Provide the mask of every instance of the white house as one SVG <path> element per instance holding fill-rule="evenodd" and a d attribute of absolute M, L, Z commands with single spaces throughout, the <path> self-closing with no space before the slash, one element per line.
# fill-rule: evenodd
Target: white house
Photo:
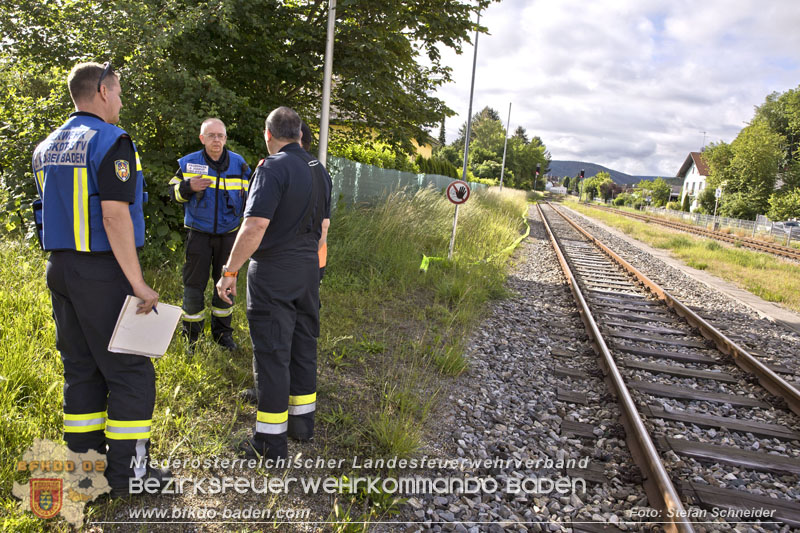
<path fill-rule="evenodd" d="M 687 157 L 677 174 L 678 177 L 683 179 L 683 185 L 680 197 L 680 202 L 683 203 L 684 197 L 688 194 L 692 200 L 690 210 L 694 211 L 698 205 L 697 202 L 697 197 L 702 190 L 706 187 L 707 178 L 710 173 L 708 166 L 702 159 L 700 152 L 691 152 Z"/>

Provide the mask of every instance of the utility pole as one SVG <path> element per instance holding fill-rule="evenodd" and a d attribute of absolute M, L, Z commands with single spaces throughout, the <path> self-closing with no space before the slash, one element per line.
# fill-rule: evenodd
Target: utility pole
<path fill-rule="evenodd" d="M 503 185 L 504 171 L 505 167 L 506 155 L 508 136 L 510 125 L 511 103 L 510 101 L 509 106 L 507 123 L 505 139 L 504 144 L 504 148 L 502 161 L 500 181 L 500 189 L 502 192 Z"/>
<path fill-rule="evenodd" d="M 467 127 L 466 131 L 463 163 L 462 172 L 462 181 L 467 182 L 467 168 L 471 131 L 472 109 L 474 90 L 478 42 L 479 31 L 478 27 L 480 22 L 480 12 L 478 12 L 476 26 L 474 50 L 473 63 L 468 113 Z M 454 247 L 455 235 L 455 229 L 457 224 L 459 205 L 456 203 L 454 217 L 454 230 L 451 236 L 449 248 L 448 259 L 452 259 Z"/>
<path fill-rule="evenodd" d="M 703 152 L 705 147 L 706 136 L 707 132 L 706 131 L 702 131 L 699 133 L 703 133 L 703 144 L 701 150 L 701 152 Z"/>
<path fill-rule="evenodd" d="M 320 125 L 319 147 L 318 160 L 326 166 L 329 131 L 330 101 L 334 37 L 336 14 L 336 0 L 329 0 L 329 6 L 326 48 L 324 62 L 324 69 L 323 92 Z"/>

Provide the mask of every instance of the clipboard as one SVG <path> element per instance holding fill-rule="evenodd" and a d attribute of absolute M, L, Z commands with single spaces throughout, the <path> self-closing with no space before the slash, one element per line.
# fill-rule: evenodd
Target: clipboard
<path fill-rule="evenodd" d="M 149 357 L 158 358 L 164 355 L 170 343 L 177 325 L 183 313 L 180 307 L 159 302 L 157 307 L 158 313 L 152 312 L 148 314 L 137 314 L 137 305 L 142 301 L 134 296 L 128 295 L 122 307 L 108 346 L 110 352 L 132 354 Z"/>

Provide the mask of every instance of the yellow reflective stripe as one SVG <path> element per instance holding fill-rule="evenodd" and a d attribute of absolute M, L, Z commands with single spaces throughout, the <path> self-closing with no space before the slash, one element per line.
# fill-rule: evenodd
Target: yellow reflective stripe
<path fill-rule="evenodd" d="M 187 198 L 186 200 L 180 193 L 180 183 L 178 183 L 174 185 L 174 191 L 175 197 L 177 201 L 183 203 L 187 202 Z"/>
<path fill-rule="evenodd" d="M 171 185 L 173 185 L 181 183 L 182 179 L 176 176 L 173 176 L 169 182 L 168 184 Z"/>
<path fill-rule="evenodd" d="M 36 177 L 38 182 L 39 188 L 39 189 L 42 193 L 44 192 L 43 171 L 44 170 L 40 170 L 36 172 Z"/>
<path fill-rule="evenodd" d="M 117 440 L 149 439 L 150 435 L 150 431 L 152 420 L 124 421 L 108 419 L 105 434 L 106 438 Z"/>
<path fill-rule="evenodd" d="M 64 414 L 64 433 L 82 433 L 101 430 L 105 429 L 106 419 L 106 412 L 94 412 L 96 413 L 78 414 Z"/>
<path fill-rule="evenodd" d="M 199 312 L 201 313 L 191 315 L 184 312 L 184 314 L 182 317 L 183 320 L 189 322 L 195 322 L 202 321 L 204 318 L 204 311 Z"/>
<path fill-rule="evenodd" d="M 100 412 L 84 414 L 64 414 L 64 420 L 69 420 L 78 421 L 89 420 L 99 418 L 106 418 L 108 412 Z"/>
<path fill-rule="evenodd" d="M 138 171 L 142 171 L 142 167 L 138 152 L 138 151 L 135 152 L 136 162 L 136 170 Z"/>
<path fill-rule="evenodd" d="M 150 431 L 145 432 L 133 433 L 113 433 L 108 431 L 107 428 L 105 435 L 107 439 L 118 440 L 132 440 L 149 439 L 151 434 Z"/>
<path fill-rule="evenodd" d="M 303 405 L 313 403 L 316 401 L 316 392 L 311 394 L 294 396 L 290 395 L 289 398 L 289 405 L 292 406 Z"/>
<path fill-rule="evenodd" d="M 243 180 L 244 182 L 243 187 L 245 191 L 249 191 L 249 180 Z"/>
<path fill-rule="evenodd" d="M 65 433 L 82 433 L 94 431 L 101 431 L 106 427 L 104 423 L 95 424 L 82 426 L 75 426 L 65 425 L 63 429 Z"/>
<path fill-rule="evenodd" d="M 128 421 L 124 421 L 108 419 L 108 426 L 118 428 L 141 427 L 148 427 L 152 424 L 152 419 L 148 420 Z"/>
<path fill-rule="evenodd" d="M 216 178 L 207 177 L 214 180 L 209 188 L 225 189 L 230 191 L 235 190 L 241 190 L 245 189 L 246 180 L 238 179 L 222 179 L 218 187 L 216 183 Z"/>
<path fill-rule="evenodd" d="M 212 307 L 212 315 L 218 317 L 226 317 L 231 315 L 233 311 L 233 308 L 222 308 Z"/>
<path fill-rule="evenodd" d="M 74 169 L 73 182 L 73 229 L 75 241 L 75 249 L 78 251 L 89 251 L 89 218 L 88 195 L 88 174 L 86 168 L 78 167 Z"/>
<path fill-rule="evenodd" d="M 257 421 L 259 422 L 271 424 L 281 424 L 288 421 L 288 410 L 280 413 L 272 413 L 257 411 Z"/>
<path fill-rule="evenodd" d="M 185 178 L 201 177 L 211 179 L 211 177 L 197 173 L 195 173 L 183 172 L 184 179 Z"/>

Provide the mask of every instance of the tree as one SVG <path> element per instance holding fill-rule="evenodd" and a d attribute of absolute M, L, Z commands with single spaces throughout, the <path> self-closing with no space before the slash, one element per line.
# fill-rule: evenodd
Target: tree
<path fill-rule="evenodd" d="M 669 200 L 671 193 L 671 187 L 662 177 L 657 177 L 652 183 L 650 188 L 653 204 L 656 207 L 664 206 Z"/>
<path fill-rule="evenodd" d="M 515 131 L 513 135 L 513 137 L 519 139 L 524 144 L 528 144 L 529 142 L 525 128 L 521 126 L 518 126 Z"/>
<path fill-rule="evenodd" d="M 438 140 L 441 147 L 446 145 L 445 124 L 445 120 L 443 116 L 441 123 Z"/>
<path fill-rule="evenodd" d="M 688 193 L 684 195 L 681 207 L 681 210 L 685 212 L 690 212 L 691 206 L 691 198 L 689 194 Z"/>
<path fill-rule="evenodd" d="M 570 190 L 570 178 L 571 177 L 567 176 L 563 178 L 562 185 L 568 190 Z"/>
<path fill-rule="evenodd" d="M 782 193 L 775 193 L 770 199 L 770 208 L 767 215 L 771 220 L 780 221 L 794 218 L 795 219 L 800 218 L 800 189 L 795 189 L 791 191 Z"/>
<path fill-rule="evenodd" d="M 121 123 L 136 140 L 150 185 L 149 215 L 155 215 L 149 231 L 170 220 L 175 230 L 180 227 L 179 211 L 163 195 L 164 176 L 171 175 L 177 157 L 197 148 L 197 133 L 201 120 L 210 115 L 220 116 L 228 126 L 229 146 L 254 163 L 265 151 L 262 135 L 265 115 L 277 105 L 291 105 L 310 123 L 316 122 L 320 107 L 328 5 L 324 1 L 302 2 L 270 0 L 121 0 L 117 2 L 36 2 L 32 0 L 10 0 L 0 4 L 0 74 L 1 100 L 0 132 L 3 185 L 15 203 L 29 202 L 34 192 L 28 169 L 31 149 L 66 117 L 72 108 L 64 85 L 65 74 L 77 60 L 110 60 L 121 75 L 125 100 Z M 331 131 L 331 148 L 354 143 L 384 143 L 396 151 L 411 153 L 413 139 L 421 139 L 451 111 L 434 95 L 436 88 L 451 80 L 451 69 L 441 62 L 440 45 L 459 51 L 474 29 L 474 13 L 487 7 L 489 1 L 444 0 L 434 3 L 418 0 L 363 0 L 339 3 L 331 107 L 337 111 L 333 121 L 346 122 L 348 129 Z"/>

